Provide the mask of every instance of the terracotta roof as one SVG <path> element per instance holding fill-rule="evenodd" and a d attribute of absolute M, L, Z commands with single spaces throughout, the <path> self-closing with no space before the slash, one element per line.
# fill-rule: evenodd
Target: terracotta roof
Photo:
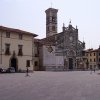
<path fill-rule="evenodd" d="M 57 41 L 58 37 L 61 37 L 63 34 L 63 32 L 61 32 L 56 34 L 55 34 L 51 36 L 41 39 L 41 44 L 46 45 L 51 45 L 55 46 Z"/>
<path fill-rule="evenodd" d="M 30 32 L 25 31 L 18 29 L 10 28 L 2 26 L 0 26 L 0 30 L 11 32 L 21 33 L 22 34 L 27 34 L 35 36 L 33 37 L 39 36 L 35 34 Z"/>
<path fill-rule="evenodd" d="M 98 49 L 90 49 L 86 50 L 87 53 L 92 52 L 100 52 L 100 51 L 99 47 Z"/>

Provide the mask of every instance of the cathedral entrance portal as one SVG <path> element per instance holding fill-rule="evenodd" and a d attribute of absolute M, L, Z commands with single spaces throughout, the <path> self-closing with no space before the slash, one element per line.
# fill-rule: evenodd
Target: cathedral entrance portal
<path fill-rule="evenodd" d="M 72 70 L 73 68 L 73 59 L 71 58 L 69 58 L 69 69 Z"/>
<path fill-rule="evenodd" d="M 11 61 L 11 66 L 9 67 L 14 67 L 16 72 L 17 70 L 17 59 L 16 58 L 12 58 Z"/>

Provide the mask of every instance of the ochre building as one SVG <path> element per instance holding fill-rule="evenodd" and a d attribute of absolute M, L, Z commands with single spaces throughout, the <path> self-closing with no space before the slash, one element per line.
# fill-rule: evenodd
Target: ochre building
<path fill-rule="evenodd" d="M 27 32 L 22 30 L 11 28 L 6 27 L 2 26 L 0 26 L 0 67 L 4 67 L 2 68 L 6 69 L 10 67 L 14 67 L 16 71 L 16 72 L 21 71 L 25 71 L 27 66 L 28 68 L 29 66 L 29 70 L 33 71 L 34 70 L 33 66 L 34 68 L 34 60 L 33 62 L 34 56 L 34 37 L 38 36 L 37 35 L 33 33 Z"/>

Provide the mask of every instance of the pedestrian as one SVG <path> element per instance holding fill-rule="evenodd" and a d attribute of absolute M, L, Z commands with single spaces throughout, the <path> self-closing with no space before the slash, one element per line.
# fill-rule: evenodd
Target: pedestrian
<path fill-rule="evenodd" d="M 92 74 L 92 66 L 90 66 L 90 74 Z"/>
<path fill-rule="evenodd" d="M 95 72 L 95 65 L 94 67 L 94 74 Z"/>

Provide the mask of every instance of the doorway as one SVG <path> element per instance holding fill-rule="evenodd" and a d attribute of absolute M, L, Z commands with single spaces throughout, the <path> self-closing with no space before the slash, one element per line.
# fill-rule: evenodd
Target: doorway
<path fill-rule="evenodd" d="M 73 68 L 73 59 L 71 58 L 69 58 L 69 69 L 72 70 Z"/>
<path fill-rule="evenodd" d="M 11 66 L 9 67 L 14 67 L 16 72 L 17 70 L 17 59 L 16 58 L 12 58 L 11 61 Z"/>

